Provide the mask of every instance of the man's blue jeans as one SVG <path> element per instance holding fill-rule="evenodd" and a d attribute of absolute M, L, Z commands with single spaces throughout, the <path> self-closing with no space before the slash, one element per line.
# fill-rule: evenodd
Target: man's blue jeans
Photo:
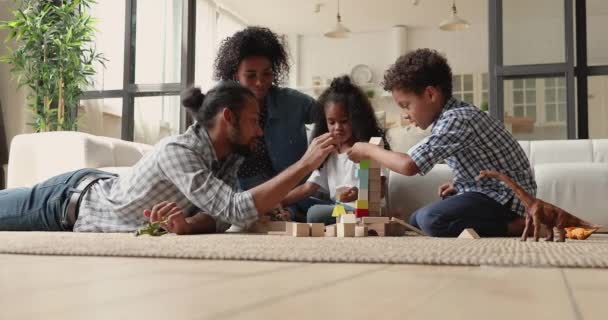
<path fill-rule="evenodd" d="M 53 177 L 30 188 L 13 188 L 0 191 L 0 231 L 71 231 L 64 228 L 63 224 L 69 199 L 72 193 L 77 192 L 76 188 L 81 179 L 91 173 L 107 174 L 109 173 L 94 169 L 83 169 L 66 173 Z"/>
<path fill-rule="evenodd" d="M 480 236 L 491 237 L 503 237 L 508 235 L 508 224 L 519 216 L 510 210 L 511 201 L 504 205 L 502 205 L 484 194 L 475 192 L 467 192 L 457 195 L 451 196 L 442 200 L 437 201 L 414 212 L 410 218 L 410 224 L 417 227 L 429 235 L 436 237 L 456 237 L 466 228 L 473 228 Z"/>

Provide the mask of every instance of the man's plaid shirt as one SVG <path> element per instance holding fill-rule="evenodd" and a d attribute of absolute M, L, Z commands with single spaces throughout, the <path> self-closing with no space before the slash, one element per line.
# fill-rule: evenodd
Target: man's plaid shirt
<path fill-rule="evenodd" d="M 248 225 L 257 220 L 257 212 L 250 192 L 238 190 L 237 172 L 243 158 L 233 154 L 219 162 L 207 132 L 200 124 L 195 123 L 183 134 L 166 138 L 158 143 L 154 150 L 141 159 L 130 171 L 117 177 L 101 180 L 93 185 L 83 197 L 79 210 L 79 215 L 73 230 L 79 232 L 127 232 L 134 231 L 149 220 L 143 214 L 144 209 L 151 209 L 154 205 L 163 201 L 173 202 L 185 209 L 194 205 L 215 218 L 218 231 L 225 231 L 231 224 Z"/>
<path fill-rule="evenodd" d="M 520 145 L 501 123 L 477 108 L 465 102 L 461 102 L 451 97 L 446 103 L 443 109 L 433 125 L 431 135 L 412 148 L 407 152 L 418 166 L 421 175 L 428 173 L 434 165 L 444 160 L 452 170 L 455 176 L 453 182 L 458 194 L 466 192 L 477 192 L 485 194 L 503 205 L 513 199 L 512 210 L 520 215 L 524 215 L 525 209 L 509 187 L 498 180 L 490 178 L 486 178 L 476 183 L 475 178 L 483 170 L 494 170 L 502 173 L 510 177 L 532 195 L 536 194 L 537 187 L 529 161 Z"/>

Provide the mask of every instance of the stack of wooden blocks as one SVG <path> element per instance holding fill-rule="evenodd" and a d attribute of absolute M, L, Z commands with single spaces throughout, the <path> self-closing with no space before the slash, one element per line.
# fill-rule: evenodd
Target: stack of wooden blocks
<path fill-rule="evenodd" d="M 297 237 L 347 237 L 388 236 L 403 236 L 406 229 L 417 233 L 424 236 L 423 232 L 399 219 L 386 217 L 365 217 L 359 218 L 350 212 L 337 217 L 337 223 L 332 225 L 325 226 L 321 223 L 301 223 L 281 221 L 276 221 L 261 223 L 257 223 L 249 232 L 265 233 L 271 235 L 283 235 Z"/>
<path fill-rule="evenodd" d="M 355 204 L 355 215 L 358 217 L 364 217 L 368 216 L 375 217 L 380 216 L 381 201 L 382 197 L 381 192 L 382 188 L 381 169 L 380 164 L 375 161 L 369 160 L 362 160 L 359 164 L 359 168 L 357 172 L 358 181 L 358 199 Z M 383 147 L 383 143 L 381 137 L 374 137 L 370 139 L 370 144 L 371 144 Z"/>

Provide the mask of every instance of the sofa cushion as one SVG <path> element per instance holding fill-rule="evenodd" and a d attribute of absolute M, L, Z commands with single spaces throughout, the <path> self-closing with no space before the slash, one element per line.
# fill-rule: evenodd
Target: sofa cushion
<path fill-rule="evenodd" d="M 608 139 L 599 139 L 597 140 L 592 140 L 593 150 L 593 162 L 600 162 L 608 164 Z"/>
<path fill-rule="evenodd" d="M 593 162 L 593 147 L 590 140 L 547 140 L 545 141 L 535 141 L 531 142 L 529 158 L 532 165 L 546 164 L 551 163 L 570 163 Z"/>
<path fill-rule="evenodd" d="M 438 164 L 431 171 L 424 176 L 417 175 L 408 177 L 391 171 L 389 177 L 388 209 L 390 214 L 407 219 L 415 210 L 440 199 L 437 193 L 438 188 L 441 184 L 452 181 L 453 177 L 451 169 L 446 164 Z"/>
<path fill-rule="evenodd" d="M 566 163 L 564 164 L 543 164 L 535 166 L 535 175 L 538 186 L 537 197 L 550 203 L 554 204 L 579 217 L 590 222 L 608 226 L 608 199 L 605 194 L 608 189 L 608 164 L 598 163 L 591 163 L 582 165 L 573 163 Z"/>

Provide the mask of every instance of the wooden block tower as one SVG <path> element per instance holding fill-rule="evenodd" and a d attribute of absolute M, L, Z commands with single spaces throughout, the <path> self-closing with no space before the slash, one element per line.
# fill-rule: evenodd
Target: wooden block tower
<path fill-rule="evenodd" d="M 355 214 L 357 217 L 372 216 L 380 216 L 381 196 L 381 187 L 382 183 L 381 176 L 381 167 L 379 163 L 371 160 L 362 160 L 357 174 L 359 181 L 358 190 L 358 199 L 355 204 Z M 371 144 L 383 147 L 383 143 L 381 137 L 372 137 L 369 142 Z"/>

